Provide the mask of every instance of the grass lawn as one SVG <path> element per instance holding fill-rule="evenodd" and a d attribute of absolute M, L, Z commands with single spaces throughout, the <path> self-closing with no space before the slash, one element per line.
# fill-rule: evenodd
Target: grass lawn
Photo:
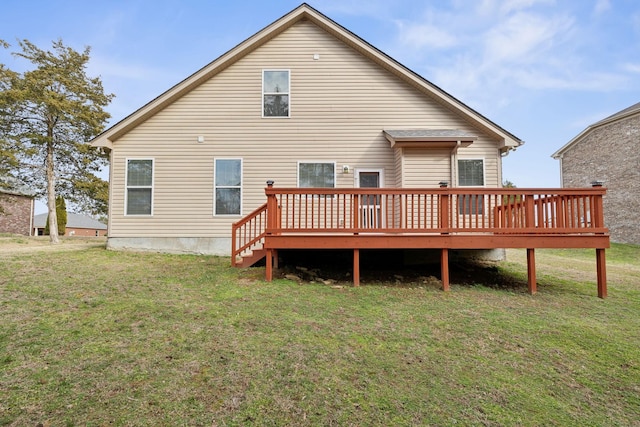
<path fill-rule="evenodd" d="M 492 282 L 488 274 L 477 272 L 483 280 L 453 283 L 450 292 L 444 294 L 432 280 L 356 287 L 300 283 L 284 279 L 263 282 L 264 269 L 232 269 L 228 258 L 107 251 L 97 245 L 76 250 L 20 251 L 30 241 L 2 238 L 0 246 L 12 243 L 12 250 L 0 252 L 0 425 L 31 426 L 87 425 L 155 426 L 298 425 L 302 426 L 481 425 L 568 426 L 640 426 L 640 247 L 616 245 L 607 251 L 609 298 L 596 298 L 595 251 L 537 250 L 538 295 L 527 295 L 525 251 L 509 251 L 509 260 L 490 270 L 500 281 Z"/>

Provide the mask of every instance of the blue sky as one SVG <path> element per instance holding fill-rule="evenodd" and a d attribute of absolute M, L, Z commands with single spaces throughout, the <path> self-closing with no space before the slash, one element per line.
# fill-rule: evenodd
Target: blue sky
<path fill-rule="evenodd" d="M 640 1 L 630 0 L 310 0 L 310 5 L 525 141 L 525 145 L 504 159 L 504 177 L 520 187 L 556 187 L 560 185 L 559 164 L 549 156 L 591 124 L 640 101 Z M 27 39 L 42 48 L 50 48 L 52 40 L 60 38 L 68 45 L 78 50 L 91 45 L 90 76 L 101 76 L 106 91 L 117 95 L 108 109 L 112 116 L 111 124 L 118 121 L 300 4 L 289 0 L 196 1 L 180 0 L 121 0 L 77 1 L 3 0 L 0 17 L 0 37 L 13 45 L 9 51 L 0 50 L 0 62 L 16 70 L 22 70 L 27 64 L 8 55 L 17 46 L 16 39 Z"/>

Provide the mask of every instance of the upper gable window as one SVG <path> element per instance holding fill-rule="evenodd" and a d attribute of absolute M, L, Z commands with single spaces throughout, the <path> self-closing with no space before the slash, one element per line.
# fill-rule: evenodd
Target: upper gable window
<path fill-rule="evenodd" d="M 290 74 L 289 70 L 263 70 L 263 117 L 289 117 L 289 100 Z"/>

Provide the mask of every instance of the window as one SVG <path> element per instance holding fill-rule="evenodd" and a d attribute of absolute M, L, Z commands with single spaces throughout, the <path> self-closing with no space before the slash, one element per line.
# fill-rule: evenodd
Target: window
<path fill-rule="evenodd" d="M 299 162 L 298 181 L 298 187 L 303 188 L 335 188 L 335 162 Z"/>
<path fill-rule="evenodd" d="M 126 182 L 126 205 L 125 209 L 126 215 L 152 215 L 153 175 L 153 159 L 127 159 Z"/>
<path fill-rule="evenodd" d="M 460 187 L 468 186 L 469 187 L 479 187 L 484 186 L 484 161 L 481 159 L 462 159 L 458 161 L 458 183 Z M 484 197 L 475 195 L 461 195 L 458 199 L 458 205 L 459 213 L 464 214 L 483 214 Z"/>
<path fill-rule="evenodd" d="M 214 167 L 214 185 L 215 189 L 214 206 L 214 215 L 241 215 L 241 209 L 242 170 L 242 159 L 216 159 Z"/>
<path fill-rule="evenodd" d="M 289 117 L 289 98 L 290 74 L 288 70 L 263 70 L 263 117 Z"/>
<path fill-rule="evenodd" d="M 459 186 L 484 186 L 484 161 L 481 159 L 474 159 L 472 160 L 458 160 L 458 166 Z"/>

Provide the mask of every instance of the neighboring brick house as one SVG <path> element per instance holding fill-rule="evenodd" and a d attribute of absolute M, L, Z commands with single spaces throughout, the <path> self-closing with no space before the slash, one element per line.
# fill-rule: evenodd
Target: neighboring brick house
<path fill-rule="evenodd" d="M 560 161 L 562 187 L 584 187 L 594 181 L 602 181 L 608 190 L 604 200 L 605 225 L 609 228 L 612 241 L 621 243 L 640 244 L 640 221 L 637 216 L 640 211 L 640 153 L 637 148 L 640 143 L 640 102 L 593 124 L 592 124 L 551 156 Z"/>
<path fill-rule="evenodd" d="M 72 213 L 67 213 L 67 221 L 65 233 L 65 236 L 97 237 L 106 235 L 107 229 L 106 225 L 90 217 L 83 215 Z M 36 215 L 34 218 L 34 235 L 44 235 L 44 231 L 48 213 Z"/>
<path fill-rule="evenodd" d="M 31 195 L 15 191 L 0 189 L 0 233 L 6 233 L 26 235 L 31 235 L 33 213 L 34 211 L 34 197 Z"/>

